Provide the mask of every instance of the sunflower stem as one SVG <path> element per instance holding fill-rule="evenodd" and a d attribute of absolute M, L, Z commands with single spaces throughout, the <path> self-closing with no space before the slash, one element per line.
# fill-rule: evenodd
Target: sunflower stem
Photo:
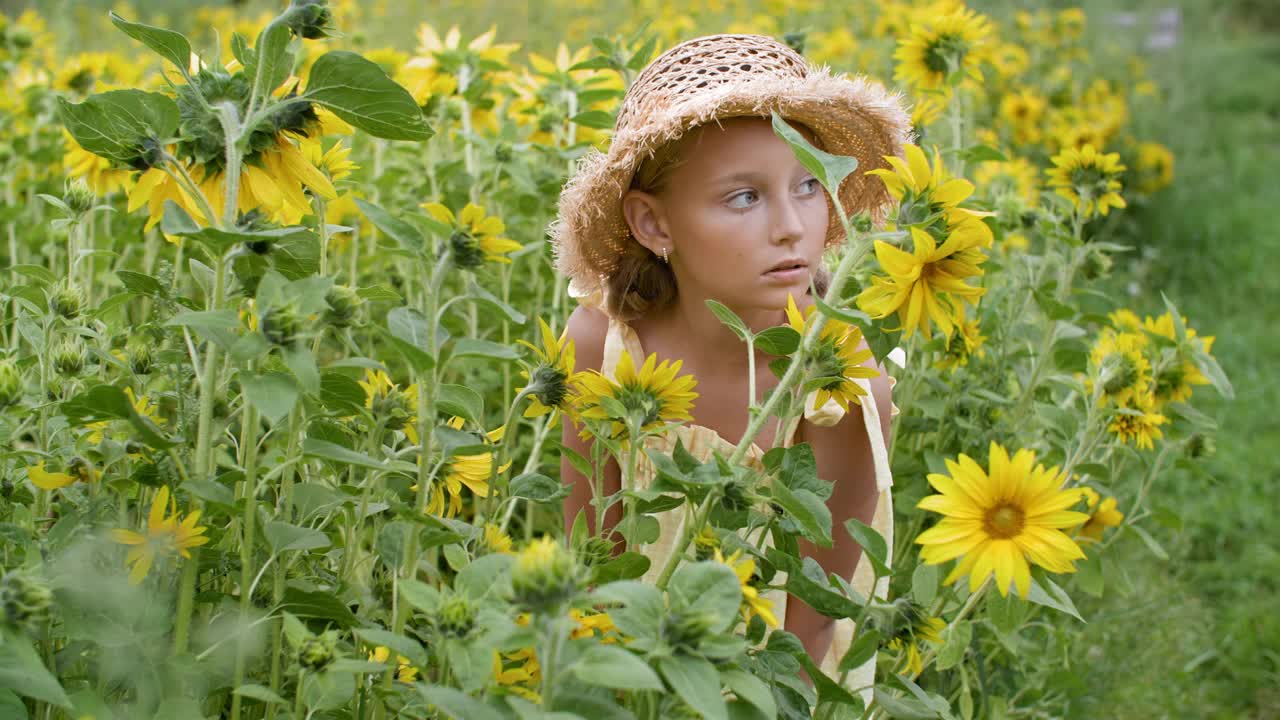
<path fill-rule="evenodd" d="M 241 572 L 239 607 L 241 622 L 244 623 L 249 610 L 254 569 L 252 565 L 257 515 L 257 476 L 258 416 L 256 407 L 251 403 L 246 403 L 242 420 L 240 447 L 242 455 L 241 465 L 244 469 L 244 495 L 245 505 L 243 523 L 243 536 L 240 548 Z M 246 633 L 241 632 L 234 666 L 232 688 L 239 687 L 244 678 L 247 650 L 245 646 Z M 232 694 L 231 720 L 239 720 L 242 695 Z M 248 371 L 253 372 L 255 364 L 250 361 Z"/>

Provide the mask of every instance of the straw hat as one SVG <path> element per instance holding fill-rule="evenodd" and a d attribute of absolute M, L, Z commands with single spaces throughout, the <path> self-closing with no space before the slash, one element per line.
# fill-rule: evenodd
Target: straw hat
<path fill-rule="evenodd" d="M 850 214 L 866 210 L 878 221 L 891 198 L 879 178 L 863 175 L 868 170 L 889 167 L 883 156 L 901 155 L 910 135 L 910 120 L 898 94 L 888 92 L 881 84 L 862 76 L 850 78 L 810 64 L 788 46 L 766 36 L 723 34 L 697 38 L 677 45 L 650 63 L 629 88 L 621 104 L 608 154 L 593 150 L 581 159 L 559 198 L 559 217 L 549 229 L 555 249 L 557 268 L 571 279 L 577 294 L 588 295 L 605 288 L 630 243 L 636 243 L 623 214 L 622 199 L 641 163 L 691 128 L 716 119 L 746 116 L 768 117 L 773 111 L 812 130 L 826 152 L 857 157 L 858 169 L 840 186 L 840 200 Z M 845 241 L 844 230 L 832 222 L 827 246 Z"/>

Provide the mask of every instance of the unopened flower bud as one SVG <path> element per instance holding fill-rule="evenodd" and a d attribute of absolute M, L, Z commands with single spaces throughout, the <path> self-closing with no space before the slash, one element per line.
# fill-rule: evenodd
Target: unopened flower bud
<path fill-rule="evenodd" d="M 513 157 L 512 147 L 506 143 L 500 143 L 495 147 L 494 154 L 495 160 L 499 163 L 506 163 L 511 161 Z"/>
<path fill-rule="evenodd" d="M 856 214 L 852 219 L 852 224 L 855 230 L 861 233 L 866 233 L 871 231 L 873 227 L 872 217 L 867 212 L 863 211 Z"/>
<path fill-rule="evenodd" d="M 301 667 L 310 671 L 321 671 L 333 662 L 336 656 L 336 636 L 331 632 L 327 632 L 320 635 L 306 638 L 300 645 L 298 649 L 298 662 Z"/>
<path fill-rule="evenodd" d="M 260 329 L 271 343 L 281 346 L 288 346 L 294 343 L 301 329 L 301 318 L 292 306 L 270 308 L 262 317 L 260 323 Z"/>
<path fill-rule="evenodd" d="M 467 598 L 456 594 L 444 601 L 435 622 L 437 628 L 442 635 L 461 639 L 467 637 L 475 627 L 476 613 L 476 606 Z"/>
<path fill-rule="evenodd" d="M 1213 456 L 1216 451 L 1216 445 L 1213 437 L 1202 433 L 1194 433 L 1188 439 L 1184 449 L 1186 456 L 1190 459 L 1196 459 Z"/>
<path fill-rule="evenodd" d="M 36 578 L 21 570 L 14 570 L 0 578 L 0 622 L 7 622 L 15 625 L 32 627 L 40 625 L 47 619 L 53 598 L 51 590 Z"/>
<path fill-rule="evenodd" d="M 326 37 L 331 15 L 330 11 L 326 6 L 326 0 L 295 0 L 284 15 L 284 20 L 294 34 L 306 39 L 318 39 Z"/>
<path fill-rule="evenodd" d="M 484 264 L 484 253 L 476 239 L 466 232 L 456 231 L 450 237 L 450 247 L 453 257 L 453 262 L 457 267 L 465 269 L 472 269 Z"/>
<path fill-rule="evenodd" d="M 545 536 L 528 545 L 517 554 L 511 570 L 512 586 L 516 602 L 526 607 L 537 610 L 549 610 L 569 599 L 577 588 L 579 569 L 576 559 L 565 547 L 552 538 Z"/>
<path fill-rule="evenodd" d="M 21 372 L 18 368 L 16 362 L 7 358 L 0 361 L 0 408 L 7 407 L 15 403 L 21 398 L 23 386 L 23 380 Z"/>
<path fill-rule="evenodd" d="M 54 349 L 52 358 L 55 367 L 60 374 L 74 376 L 79 374 L 84 368 L 86 357 L 86 350 L 83 342 L 79 336 L 70 336 L 62 340 Z"/>
<path fill-rule="evenodd" d="M 661 633 L 671 647 L 693 649 L 697 647 L 718 621 L 716 615 L 710 612 L 694 610 L 687 613 L 681 613 L 673 612 L 663 619 Z"/>
<path fill-rule="evenodd" d="M 93 208 L 95 199 L 93 191 L 84 180 L 78 179 L 67 184 L 64 190 L 63 201 L 76 216 L 81 216 Z"/>
<path fill-rule="evenodd" d="M 585 566 L 589 568 L 596 567 L 610 560 L 616 543 L 608 538 L 596 536 L 591 536 L 586 539 L 578 550 L 578 554 Z"/>
<path fill-rule="evenodd" d="M 49 306 L 51 311 L 64 318 L 70 320 L 79 316 L 85 302 L 85 296 L 83 290 L 76 284 L 68 281 L 55 288 L 49 298 Z"/>
<path fill-rule="evenodd" d="M 338 328 L 345 328 L 352 325 L 360 308 L 364 302 L 355 289 L 346 285 L 334 285 L 329 290 L 325 298 L 328 305 L 323 317 L 326 322 Z"/>

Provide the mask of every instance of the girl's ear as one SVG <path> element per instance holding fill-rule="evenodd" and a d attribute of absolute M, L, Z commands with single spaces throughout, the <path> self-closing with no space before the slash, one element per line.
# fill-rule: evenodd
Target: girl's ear
<path fill-rule="evenodd" d="M 640 244 L 655 254 L 661 256 L 665 247 L 669 253 L 673 249 L 666 225 L 661 202 L 655 195 L 638 190 L 632 189 L 625 194 L 622 201 L 624 215 L 633 235 Z"/>

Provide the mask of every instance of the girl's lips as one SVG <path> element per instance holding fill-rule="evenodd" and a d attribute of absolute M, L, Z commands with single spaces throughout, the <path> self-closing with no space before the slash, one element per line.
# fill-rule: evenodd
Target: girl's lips
<path fill-rule="evenodd" d="M 764 273 L 764 277 L 770 280 L 775 281 L 780 283 L 791 284 L 808 278 L 808 267 L 796 267 L 794 268 L 775 270 Z"/>

